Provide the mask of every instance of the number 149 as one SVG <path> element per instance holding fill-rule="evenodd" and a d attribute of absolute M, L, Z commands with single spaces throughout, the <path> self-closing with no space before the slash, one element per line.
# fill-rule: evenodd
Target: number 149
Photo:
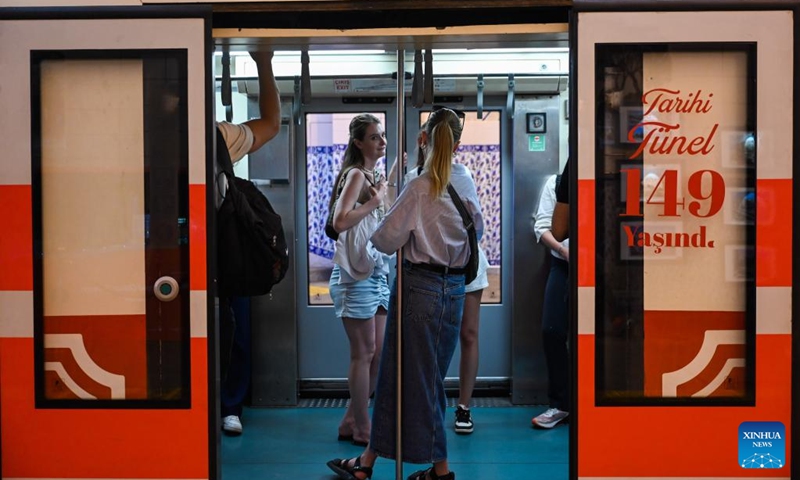
<path fill-rule="evenodd" d="M 687 208 L 690 214 L 696 217 L 703 218 L 710 217 L 718 213 L 722 207 L 725 196 L 725 183 L 723 177 L 718 172 L 711 170 L 700 170 L 693 173 L 688 179 L 687 190 L 691 200 L 686 204 L 686 199 L 678 197 L 678 170 L 665 170 L 650 194 L 643 202 L 648 205 L 661 205 L 663 210 L 658 216 L 669 217 L 679 217 L 678 207 Z M 642 169 L 620 169 L 627 179 L 626 184 L 622 186 L 626 191 L 627 198 L 633 201 L 627 201 L 625 213 L 619 216 L 643 216 L 641 204 L 638 200 L 641 196 L 642 182 Z M 707 193 L 703 191 L 703 178 L 707 174 L 710 179 L 710 188 Z M 663 192 L 663 199 L 657 198 L 656 193 L 660 188 Z M 705 212 L 701 211 L 706 203 L 707 207 Z"/>

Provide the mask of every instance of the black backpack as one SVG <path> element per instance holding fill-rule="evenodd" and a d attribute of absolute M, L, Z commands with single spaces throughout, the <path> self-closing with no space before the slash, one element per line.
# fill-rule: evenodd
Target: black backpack
<path fill-rule="evenodd" d="M 221 188 L 221 174 L 228 178 L 228 188 L 217 214 L 218 287 L 218 296 L 254 296 L 268 294 L 274 285 L 283 280 L 289 265 L 288 250 L 281 219 L 272 207 L 268 200 L 252 182 L 235 176 L 227 146 L 219 129 L 217 129 L 217 161 L 221 170 L 216 181 L 216 188 Z"/>

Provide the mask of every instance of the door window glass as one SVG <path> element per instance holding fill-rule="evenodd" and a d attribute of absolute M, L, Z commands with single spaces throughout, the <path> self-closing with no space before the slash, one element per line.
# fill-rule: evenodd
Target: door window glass
<path fill-rule="evenodd" d="M 85 52 L 39 52 L 34 54 L 32 74 L 33 149 L 34 297 L 36 358 L 36 397 L 38 406 L 91 408 L 132 406 L 162 402 L 169 406 L 189 406 L 189 295 L 187 79 L 186 53 L 151 51 L 143 52 L 127 51 L 112 59 Z"/>
<path fill-rule="evenodd" d="M 751 44 L 712 44 L 691 46 L 598 44 L 597 48 L 596 201 L 597 280 L 596 311 L 597 399 L 600 404 L 634 403 L 699 404 L 748 404 L 754 401 L 755 271 L 755 229 L 756 205 L 766 206 L 756 187 L 755 86 L 755 54 Z"/>

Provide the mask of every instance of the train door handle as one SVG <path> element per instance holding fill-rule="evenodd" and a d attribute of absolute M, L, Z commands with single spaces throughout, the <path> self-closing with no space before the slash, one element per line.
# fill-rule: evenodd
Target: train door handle
<path fill-rule="evenodd" d="M 173 278 L 169 276 L 163 276 L 155 281 L 153 289 L 156 298 L 164 302 L 168 302 L 173 300 L 178 296 L 180 289 L 178 282 Z"/>

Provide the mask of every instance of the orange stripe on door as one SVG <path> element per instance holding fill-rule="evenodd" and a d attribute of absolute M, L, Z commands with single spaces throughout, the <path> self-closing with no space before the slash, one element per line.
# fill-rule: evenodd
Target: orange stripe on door
<path fill-rule="evenodd" d="M 33 258 L 31 189 L 30 185 L 0 185 L 0 206 L 2 206 L 2 234 L 0 234 L 0 290 L 33 290 Z"/>
<path fill-rule="evenodd" d="M 756 286 L 792 286 L 792 179 L 763 179 L 757 181 L 756 244 Z"/>

